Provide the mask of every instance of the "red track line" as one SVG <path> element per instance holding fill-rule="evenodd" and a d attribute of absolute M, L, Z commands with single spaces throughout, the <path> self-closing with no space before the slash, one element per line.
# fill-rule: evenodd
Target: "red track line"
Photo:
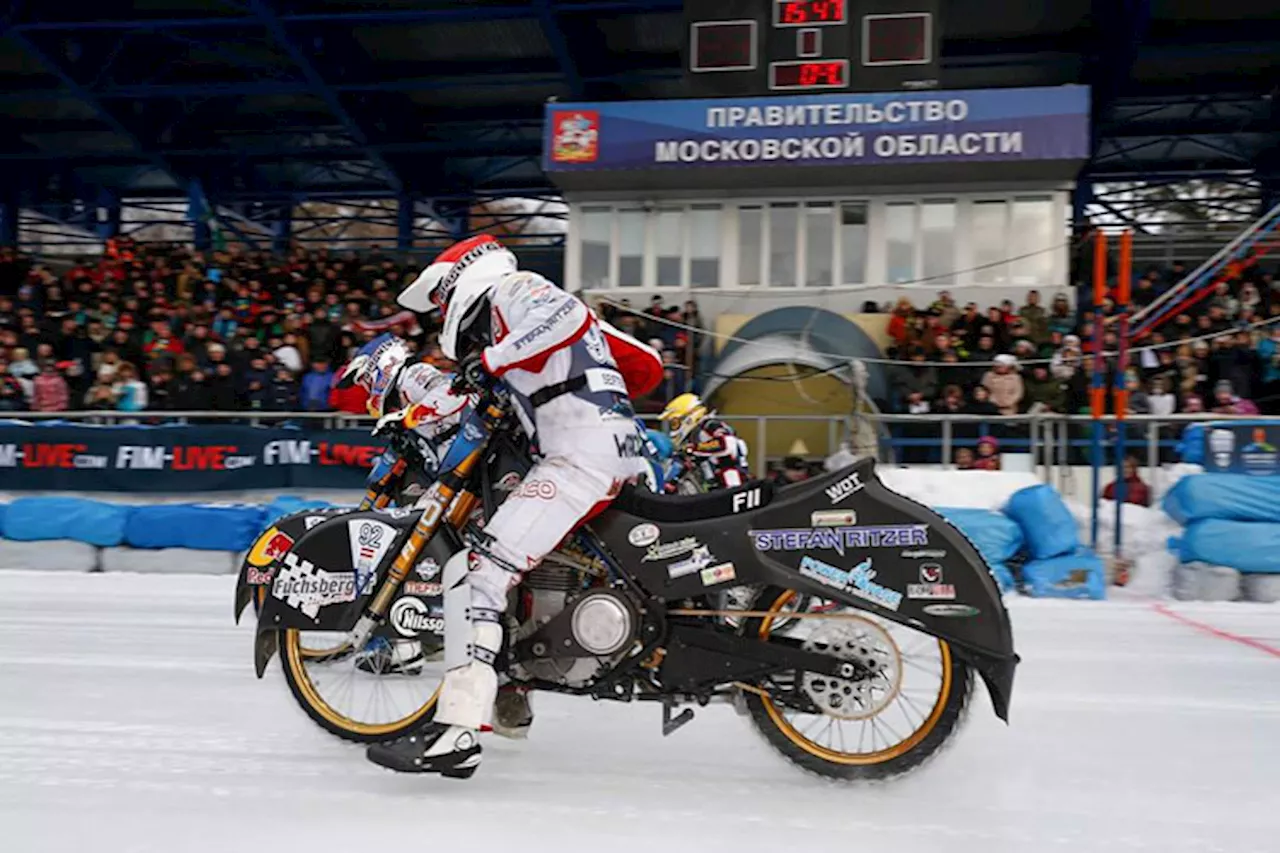
<path fill-rule="evenodd" d="M 1205 623 L 1191 619 L 1170 609 L 1163 604 L 1153 604 L 1152 609 L 1158 613 L 1186 625 L 1214 636 L 1250 647 L 1280 659 L 1280 648 L 1276 647 L 1255 639 L 1232 633 Z"/>

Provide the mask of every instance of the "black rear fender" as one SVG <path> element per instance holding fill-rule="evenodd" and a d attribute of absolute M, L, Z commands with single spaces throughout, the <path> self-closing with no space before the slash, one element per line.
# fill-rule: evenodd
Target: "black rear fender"
<path fill-rule="evenodd" d="M 773 489 L 758 483 L 708 495 L 683 498 L 624 500 L 592 524 L 595 530 L 646 591 L 667 602 L 699 597 L 744 584 L 777 586 L 840 601 L 947 641 L 958 655 L 978 668 L 990 692 L 997 714 L 1006 720 L 1016 661 L 1008 616 L 996 581 L 978 551 L 960 531 L 931 509 L 886 488 L 876 475 L 874 460 L 866 459 L 846 468 L 801 483 Z"/>

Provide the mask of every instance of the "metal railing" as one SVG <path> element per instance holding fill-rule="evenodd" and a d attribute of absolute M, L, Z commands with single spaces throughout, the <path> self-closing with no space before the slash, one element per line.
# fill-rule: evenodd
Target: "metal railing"
<path fill-rule="evenodd" d="M 868 423 L 876 429 L 878 457 L 885 462 L 932 465 L 953 469 L 956 449 L 976 446 L 980 437 L 990 435 L 998 440 L 1002 454 L 1026 454 L 1032 466 L 1048 483 L 1060 469 L 1090 464 L 1088 451 L 1093 447 L 1090 416 L 1050 414 L 1000 416 L 879 414 L 837 417 L 826 415 L 721 415 L 748 443 L 757 473 L 765 474 L 769 463 L 792 454 L 776 447 L 793 444 L 798 435 L 806 442 L 802 455 L 812 460 L 829 456 L 864 432 Z M 374 418 L 338 412 L 274 412 L 160 411 L 152 412 L 81 411 L 0 413 L 0 425 L 5 421 L 63 421 L 101 426 L 166 424 L 276 426 L 291 424 L 301 429 L 371 429 Z M 1115 430 L 1122 422 L 1126 431 L 1126 445 L 1144 468 L 1153 469 L 1176 460 L 1175 451 L 1182 429 L 1190 424 L 1233 419 L 1230 415 L 1206 414 L 1161 416 L 1132 415 L 1119 422 L 1114 416 L 1104 416 L 1106 464 L 1112 465 Z M 1280 423 L 1280 418 L 1241 415 L 1240 420 Z M 648 423 L 656 423 L 656 415 L 641 415 Z"/>

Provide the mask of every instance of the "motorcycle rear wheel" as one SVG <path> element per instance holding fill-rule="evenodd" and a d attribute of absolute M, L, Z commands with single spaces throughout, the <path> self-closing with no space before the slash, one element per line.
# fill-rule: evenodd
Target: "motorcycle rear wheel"
<path fill-rule="evenodd" d="M 973 686 L 973 675 L 964 662 L 953 655 L 948 643 L 859 611 L 852 611 L 864 629 L 864 638 L 850 643 L 882 646 L 881 659 L 901 675 L 907 670 L 902 652 L 891 639 L 892 649 L 881 638 L 890 636 L 884 625 L 910 632 L 911 637 L 922 638 L 927 647 L 935 644 L 939 663 L 938 686 L 932 700 L 919 705 L 908 698 L 900 683 L 879 689 L 878 709 L 841 717 L 810 713 L 806 715 L 828 720 L 826 731 L 836 722 L 863 722 L 856 750 L 850 751 L 842 727 L 839 742 L 824 745 L 809 735 L 812 725 L 798 725 L 787 717 L 787 712 L 796 712 L 796 703 L 786 703 L 780 694 L 766 688 L 758 691 L 744 690 L 745 706 L 755 727 L 775 751 L 800 768 L 823 777 L 847 781 L 882 781 L 913 771 L 937 754 L 955 733 L 964 716 Z M 741 633 L 766 639 L 780 626 L 784 631 L 800 623 L 815 624 L 815 620 L 786 619 L 787 606 L 795 602 L 804 604 L 810 600 L 792 591 L 775 587 L 762 590 L 753 608 L 780 615 L 745 619 Z M 919 721 L 913 721 L 911 712 L 903 715 L 911 729 L 901 736 L 887 721 L 876 722 L 892 706 L 905 701 Z M 876 749 L 877 729 L 890 731 L 898 739 Z M 871 750 L 862 750 L 867 723 L 871 731 Z M 841 684 L 844 694 L 860 692 Z M 839 684 L 819 677 L 816 683 Z"/>
<path fill-rule="evenodd" d="M 308 667 L 324 662 L 325 652 L 303 646 L 303 631 L 289 629 L 281 632 L 280 657 L 286 681 L 298 705 L 317 725 L 341 739 L 356 743 L 377 743 L 395 739 L 410 733 L 432 718 L 435 711 L 440 690 L 438 684 L 425 701 L 409 701 L 387 719 L 371 720 L 359 718 L 341 710 L 322 694 Z M 395 679 L 403 676 L 360 675 L 361 680 L 373 686 L 380 679 Z M 349 655 L 332 658 L 339 665 L 351 662 L 353 658 Z M 365 707 L 378 704 L 370 702 Z"/>

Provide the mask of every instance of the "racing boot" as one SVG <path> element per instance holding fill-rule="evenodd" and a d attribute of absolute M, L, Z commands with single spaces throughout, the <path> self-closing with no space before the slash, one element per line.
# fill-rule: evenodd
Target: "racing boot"
<path fill-rule="evenodd" d="M 421 674 L 426 657 L 422 644 L 415 640 L 402 640 L 388 641 L 382 638 L 375 638 L 356 656 L 355 669 L 374 675 L 402 675 L 415 676 Z"/>
<path fill-rule="evenodd" d="M 500 688 L 494 705 L 492 729 L 495 734 L 509 739 L 518 740 L 526 739 L 533 720 L 533 715 L 529 699 L 529 691 L 525 688 L 509 685 Z"/>
<path fill-rule="evenodd" d="M 470 778 L 481 762 L 480 731 L 488 725 L 498 691 L 497 674 L 493 666 L 502 647 L 503 632 L 498 611 L 471 607 L 471 588 L 467 581 L 468 552 L 464 550 L 449 560 L 444 569 L 445 647 L 446 672 L 434 721 L 427 724 L 416 733 L 385 744 L 374 744 L 368 748 L 367 758 L 374 763 L 398 772 L 415 773 L 438 773 L 449 778 Z"/>

